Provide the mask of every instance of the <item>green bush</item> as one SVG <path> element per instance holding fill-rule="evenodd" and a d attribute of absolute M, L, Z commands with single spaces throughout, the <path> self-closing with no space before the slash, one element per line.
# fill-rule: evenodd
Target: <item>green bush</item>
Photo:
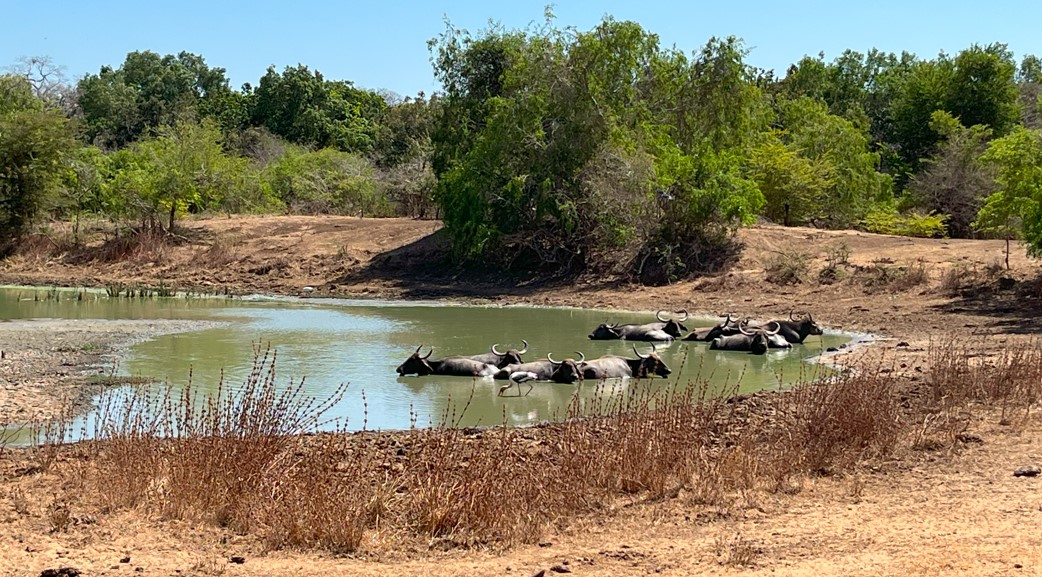
<path fill-rule="evenodd" d="M 371 164 L 360 156 L 327 148 L 313 152 L 291 149 L 280 158 L 269 164 L 262 172 L 262 181 L 272 194 L 283 202 L 290 212 L 313 214 L 319 213 L 365 216 L 388 216 L 393 214 L 393 207 L 377 185 L 376 174 Z"/>
<path fill-rule="evenodd" d="M 872 207 L 861 222 L 866 231 L 875 233 L 924 238 L 943 238 L 947 236 L 946 222 L 949 215 L 931 213 L 923 214 L 913 211 L 903 214 L 899 213 L 894 202 L 889 203 L 880 203 Z"/>

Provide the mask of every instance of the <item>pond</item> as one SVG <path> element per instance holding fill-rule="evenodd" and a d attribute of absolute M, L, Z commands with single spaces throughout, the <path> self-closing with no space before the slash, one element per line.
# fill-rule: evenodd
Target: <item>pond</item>
<path fill-rule="evenodd" d="M 91 292 L 81 301 L 66 291 L 54 299 L 50 289 L 0 288 L 0 320 L 22 318 L 96 319 L 193 319 L 222 321 L 217 327 L 160 337 L 132 346 L 117 368 L 119 374 L 151 377 L 175 387 L 183 387 L 191 376 L 193 386 L 200 391 L 215 390 L 223 372 L 226 386 L 241 385 L 251 369 L 256 345 L 276 349 L 278 382 L 287 386 L 304 381 L 304 393 L 323 398 L 345 382 L 349 391 L 327 416 L 346 420 L 347 429 L 398 429 L 442 423 L 448 415 L 458 426 L 524 425 L 563 417 L 578 389 L 581 399 L 597 394 L 595 382 L 576 385 L 537 383 L 527 396 L 496 396 L 502 381 L 438 376 L 398 376 L 394 369 L 421 345 L 435 349 L 432 357 L 488 352 L 490 345 L 521 348 L 522 338 L 530 344 L 525 360 L 536 360 L 551 352 L 557 359 L 583 352 L 588 359 L 610 354 L 634 357 L 633 345 L 641 352 L 650 351 L 650 343 L 588 340 L 589 332 L 601 322 L 653 322 L 655 313 L 513 306 L 472 306 L 435 302 L 270 298 L 109 298 L 102 292 Z M 669 378 L 640 382 L 640 386 L 684 386 L 707 380 L 716 391 L 751 391 L 780 386 L 779 382 L 822 375 L 827 369 L 808 360 L 852 337 L 827 331 L 788 351 L 772 351 L 764 356 L 709 350 L 706 343 L 680 341 L 658 345 L 659 354 L 674 372 Z M 689 329 L 716 324 L 717 319 L 690 319 L 684 323 Z M 616 380 L 607 391 L 636 384 L 634 380 Z"/>

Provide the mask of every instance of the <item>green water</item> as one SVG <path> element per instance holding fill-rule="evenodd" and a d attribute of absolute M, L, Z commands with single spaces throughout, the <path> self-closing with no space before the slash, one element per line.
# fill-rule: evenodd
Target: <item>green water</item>
<path fill-rule="evenodd" d="M 175 387 L 183 387 L 191 376 L 195 388 L 214 391 L 223 371 L 227 385 L 241 384 L 252 366 L 254 346 L 259 343 L 277 350 L 278 383 L 288 385 L 304 379 L 304 393 L 322 398 L 342 383 L 348 383 L 347 395 L 327 416 L 346 420 L 348 429 L 397 429 L 441 423 L 447 416 L 460 426 L 526 424 L 563 417 L 577 390 L 584 400 L 596 394 L 596 382 L 579 386 L 537 382 L 528 396 L 497 397 L 500 381 L 436 376 L 399 378 L 394 369 L 420 345 L 435 347 L 433 357 L 487 352 L 491 343 L 521 348 L 521 338 L 531 343 L 525 361 L 543 358 L 549 351 L 558 359 L 582 351 L 588 359 L 611 353 L 634 357 L 630 341 L 590 341 L 586 335 L 601 322 L 653 322 L 655 314 L 581 309 L 459 306 L 443 303 L 316 299 L 187 299 L 183 298 L 111 299 L 96 291 L 80 301 L 67 291 L 56 300 L 47 297 L 48 289 L 0 288 L 0 320 L 32 318 L 87 319 L 198 319 L 222 322 L 215 328 L 163 336 L 133 346 L 117 368 L 121 374 L 154 377 Z M 609 382 L 608 392 L 632 386 L 690 386 L 691 382 L 707 380 L 715 390 L 726 391 L 737 383 L 741 392 L 776 387 L 801 375 L 818 376 L 824 369 L 806 359 L 851 339 L 849 335 L 825 333 L 787 351 L 773 351 L 764 356 L 708 350 L 706 343 L 675 342 L 658 350 L 673 372 L 669 379 Z M 688 329 L 715 324 L 716 319 L 688 319 Z M 636 343 L 639 351 L 649 350 L 650 343 Z"/>

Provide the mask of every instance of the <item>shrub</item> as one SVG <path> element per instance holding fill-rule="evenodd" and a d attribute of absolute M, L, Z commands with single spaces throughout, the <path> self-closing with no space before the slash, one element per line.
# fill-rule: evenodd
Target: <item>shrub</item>
<path fill-rule="evenodd" d="M 866 231 L 875 233 L 926 238 L 942 238 L 946 236 L 946 225 L 947 215 L 930 213 L 925 215 L 913 211 L 905 214 L 899 214 L 895 203 L 882 203 L 874 206 L 866 215 L 862 222 Z"/>
<path fill-rule="evenodd" d="M 797 284 L 806 282 L 810 273 L 810 256 L 804 253 L 796 251 L 782 251 L 767 259 L 764 265 L 767 281 L 778 284 Z"/>

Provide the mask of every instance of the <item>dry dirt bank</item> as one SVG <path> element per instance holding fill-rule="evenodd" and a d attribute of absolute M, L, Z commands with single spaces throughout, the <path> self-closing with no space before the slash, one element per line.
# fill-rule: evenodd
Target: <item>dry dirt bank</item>
<path fill-rule="evenodd" d="M 40 457 L 30 451 L 6 451 L 0 463 L 0 575 L 39 575 L 44 568 L 75 567 L 87 575 L 143 574 L 148 575 L 530 575 L 558 564 L 579 575 L 667 574 L 1042 575 L 1042 539 L 1035 529 L 1042 518 L 1042 479 L 1012 477 L 1015 467 L 1042 464 L 1042 428 L 1036 418 L 1001 426 L 997 415 L 981 410 L 967 428 L 984 442 L 964 445 L 956 453 L 912 452 L 884 468 L 851 476 L 808 480 L 797 494 L 749 495 L 742 503 L 714 508 L 696 507 L 683 498 L 625 509 L 607 518 L 583 519 L 536 544 L 498 553 L 476 550 L 385 552 L 358 559 L 288 552 L 262 553 L 259 544 L 227 531 L 123 513 L 102 516 L 55 500 L 64 481 L 32 469 Z M 874 349 L 911 373 L 922 364 L 931 340 L 975 338 L 981 348 L 995 350 L 1038 333 L 1042 323 L 1037 265 L 1015 250 L 1010 274 L 1000 270 L 1003 242 L 911 239 L 856 233 L 763 226 L 741 231 L 747 246 L 740 263 L 727 275 L 651 288 L 587 278 L 565 286 L 516 286 L 492 281 L 470 282 L 452 272 L 428 265 L 444 250 L 433 222 L 322 217 L 237 217 L 191 221 L 185 245 L 146 247 L 112 262 L 93 260 L 88 252 L 57 253 L 42 243 L 0 264 L 0 284 L 102 286 L 114 282 L 170 285 L 214 292 L 300 294 L 307 285 L 323 295 L 473 299 L 495 302 L 644 309 L 679 308 L 712 316 L 728 311 L 759 317 L 783 315 L 792 309 L 807 310 L 828 327 L 885 335 Z M 80 376 L 57 374 L 96 364 L 108 347 L 148 333 L 122 326 L 109 336 L 61 323 L 52 331 L 32 331 L 32 340 L 10 349 L 22 373 L 6 371 L 5 389 L 40 402 L 25 402 L 27 412 L 75 398 Z M 804 254 L 809 282 L 781 285 L 766 281 L 765 265 L 783 255 Z M 827 255 L 842 245 L 850 251 L 844 279 L 829 285 L 815 281 Z M 51 532 L 53 516 L 65 508 L 73 518 L 69 532 Z M 901 267 L 912 267 L 913 277 L 901 276 Z M 246 563 L 228 562 L 240 554 Z"/>

